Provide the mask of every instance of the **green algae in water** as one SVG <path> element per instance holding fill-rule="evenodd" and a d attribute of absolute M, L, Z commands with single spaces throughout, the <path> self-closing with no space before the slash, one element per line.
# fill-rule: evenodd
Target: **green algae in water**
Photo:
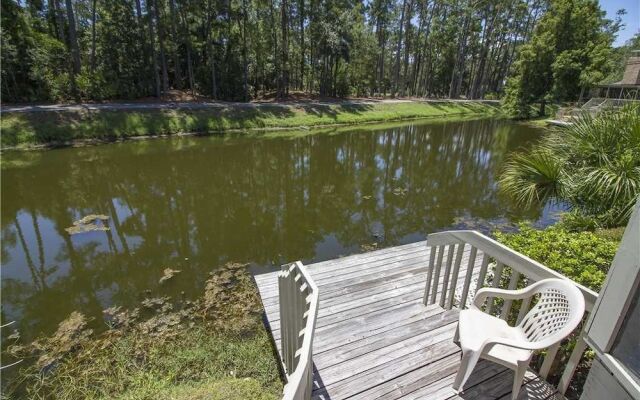
<path fill-rule="evenodd" d="M 107 231 L 111 228 L 103 224 L 110 219 L 108 216 L 100 214 L 90 214 L 78 220 L 73 222 L 72 226 L 65 228 L 65 231 L 71 235 L 95 231 Z"/>

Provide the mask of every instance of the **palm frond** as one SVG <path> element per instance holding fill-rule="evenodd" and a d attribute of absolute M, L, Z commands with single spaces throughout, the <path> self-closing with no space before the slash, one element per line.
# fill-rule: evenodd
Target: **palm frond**
<path fill-rule="evenodd" d="M 546 148 L 540 147 L 529 153 L 515 153 L 506 164 L 499 180 L 500 188 L 503 192 L 508 194 L 517 202 L 524 206 L 545 202 L 550 199 L 558 199 L 562 190 L 561 180 L 563 159 L 557 156 Z"/>
<path fill-rule="evenodd" d="M 630 213 L 631 208 L 640 194 L 640 106 L 626 106 L 619 110 L 605 112 L 596 117 L 584 115 L 579 118 L 569 127 L 555 130 L 545 137 L 542 142 L 528 153 L 514 155 L 507 163 L 499 181 L 501 189 L 519 202 L 526 205 L 551 199 L 566 201 L 575 208 L 589 215 L 603 219 L 605 224 L 624 224 Z"/>

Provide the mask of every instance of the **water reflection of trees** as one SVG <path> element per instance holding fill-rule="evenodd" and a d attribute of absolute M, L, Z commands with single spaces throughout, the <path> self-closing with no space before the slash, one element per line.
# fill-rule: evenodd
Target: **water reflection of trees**
<path fill-rule="evenodd" d="M 5 272 L 2 283 L 4 299 L 31 331 L 50 330 L 65 315 L 77 308 L 97 317 L 107 303 L 128 304 L 146 290 L 171 294 L 200 292 L 207 270 L 230 260 L 263 264 L 285 260 L 329 258 L 338 254 L 317 254 L 317 245 L 331 235 L 346 249 L 382 238 L 386 244 L 395 244 L 416 233 L 422 235 L 451 225 L 456 217 L 467 215 L 486 219 L 518 213 L 496 195 L 495 178 L 506 152 L 526 141 L 526 132 L 514 133 L 514 126 L 499 120 L 431 125 L 414 125 L 375 131 L 269 139 L 213 138 L 154 141 L 43 153 L 28 164 L 3 170 L 2 193 L 2 250 Z M 76 219 L 91 212 L 109 215 L 111 230 L 69 237 L 64 230 Z M 164 266 L 177 266 L 184 271 L 168 288 L 158 288 L 157 281 Z"/>

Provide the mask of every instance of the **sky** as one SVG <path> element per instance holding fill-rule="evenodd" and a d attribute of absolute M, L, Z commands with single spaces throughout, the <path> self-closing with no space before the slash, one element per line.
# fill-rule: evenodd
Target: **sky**
<path fill-rule="evenodd" d="M 620 46 L 633 36 L 640 31 L 640 0 L 600 0 L 600 5 L 606 12 L 609 19 L 615 19 L 617 10 L 622 9 L 626 10 L 627 14 L 623 16 L 623 20 L 624 26 L 618 34 L 618 37 L 614 43 L 614 46 Z"/>

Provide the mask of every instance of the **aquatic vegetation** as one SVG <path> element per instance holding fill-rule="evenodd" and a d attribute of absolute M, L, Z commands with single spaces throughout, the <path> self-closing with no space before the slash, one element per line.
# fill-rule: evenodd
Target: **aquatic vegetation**
<path fill-rule="evenodd" d="M 506 219 L 490 220 L 484 218 L 472 217 L 466 215 L 455 217 L 452 224 L 455 229 L 476 230 L 488 234 L 495 231 L 506 232 L 511 232 L 517 230 L 517 224 L 514 222 Z"/>
<path fill-rule="evenodd" d="M 403 197 L 407 195 L 409 189 L 405 188 L 397 187 L 399 188 L 395 188 L 392 192 L 393 195 Z"/>
<path fill-rule="evenodd" d="M 378 249 L 378 243 L 376 242 L 373 243 L 360 245 L 360 250 L 364 252 L 366 252 L 373 251 Z"/>
<path fill-rule="evenodd" d="M 107 231 L 111 228 L 103 224 L 110 219 L 108 216 L 100 214 L 90 214 L 78 220 L 73 222 L 72 226 L 65 228 L 65 231 L 71 235 L 88 232 L 95 231 Z"/>
<path fill-rule="evenodd" d="M 181 272 L 181 270 L 175 270 L 170 268 L 166 268 L 163 272 L 163 276 L 160 278 L 159 283 L 161 284 L 169 280 L 175 276 L 177 274 Z"/>
<path fill-rule="evenodd" d="M 222 399 L 233 398 L 278 399 L 282 386 L 270 338 L 261 322 L 262 309 L 257 292 L 250 275 L 243 264 L 230 263 L 211 273 L 202 296 L 193 301 L 173 301 L 168 297 L 147 298 L 132 310 L 114 307 L 104 310 L 105 321 L 109 329 L 101 334 L 95 334 L 88 326 L 88 320 L 79 312 L 74 312 L 60 324 L 55 334 L 47 338 L 41 338 L 29 344 L 10 346 L 8 350 L 13 355 L 36 361 L 20 368 L 15 377 L 3 387 L 3 392 L 10 398 L 104 399 L 116 397 L 121 398 Z"/>

